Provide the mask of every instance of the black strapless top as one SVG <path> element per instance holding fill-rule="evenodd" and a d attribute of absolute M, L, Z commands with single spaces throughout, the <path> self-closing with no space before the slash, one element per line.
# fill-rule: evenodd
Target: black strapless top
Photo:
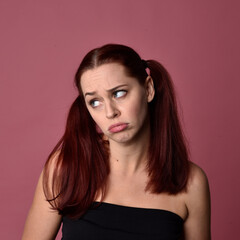
<path fill-rule="evenodd" d="M 63 216 L 62 240 L 109 240 L 107 239 L 116 240 L 136 240 L 134 239 L 143 240 L 177 240 L 182 236 L 183 226 L 183 219 L 178 215 L 172 212 L 165 210 L 142 208 L 122 206 L 103 202 L 98 206 L 94 203 L 95 207 L 90 209 L 80 218 L 76 220 L 73 220 Z"/>

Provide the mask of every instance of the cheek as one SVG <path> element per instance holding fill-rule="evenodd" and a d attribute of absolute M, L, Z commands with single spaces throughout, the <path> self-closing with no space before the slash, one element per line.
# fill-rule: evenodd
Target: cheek
<path fill-rule="evenodd" d="M 92 118 L 96 124 L 96 129 L 98 133 L 102 133 L 106 131 L 106 129 L 108 126 L 106 124 L 106 120 L 103 113 L 92 113 L 91 115 L 91 113 L 89 114 L 93 117 Z"/>
<path fill-rule="evenodd" d="M 100 114 L 91 114 L 91 111 L 90 114 L 95 123 L 100 127 L 101 127 L 102 123 L 102 122 L 101 119 L 102 121 Z"/>
<path fill-rule="evenodd" d="M 138 98 L 140 99 L 135 98 L 135 100 L 131 103 L 129 109 L 128 107 L 128 112 L 129 116 L 131 116 L 137 118 L 139 120 L 146 116 L 147 112 L 148 105 L 146 100 L 143 98 Z"/>
<path fill-rule="evenodd" d="M 96 124 L 97 125 L 100 127 L 101 127 L 101 120 L 98 113 L 97 115 L 96 112 L 90 111 L 92 110 L 87 107 L 89 113 L 92 118 Z M 97 129 L 98 131 L 98 128 Z"/>

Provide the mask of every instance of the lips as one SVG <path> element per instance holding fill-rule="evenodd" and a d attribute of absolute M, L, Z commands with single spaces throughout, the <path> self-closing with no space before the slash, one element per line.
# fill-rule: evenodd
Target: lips
<path fill-rule="evenodd" d="M 114 124 L 110 126 L 108 130 L 110 131 L 108 132 L 115 133 L 120 132 L 126 129 L 128 125 L 127 123 L 117 123 L 119 124 Z"/>

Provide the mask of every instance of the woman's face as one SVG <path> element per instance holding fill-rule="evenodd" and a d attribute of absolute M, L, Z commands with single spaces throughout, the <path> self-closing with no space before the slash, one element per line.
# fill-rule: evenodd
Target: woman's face
<path fill-rule="evenodd" d="M 148 76 L 144 86 L 140 85 L 137 79 L 127 75 L 123 65 L 116 63 L 108 63 L 84 72 L 81 78 L 81 87 L 89 113 L 105 135 L 111 140 L 121 143 L 126 143 L 134 139 L 140 131 L 144 131 L 144 126 L 147 121 L 148 106 L 148 102 L 152 100 L 154 93 L 152 79 Z"/>

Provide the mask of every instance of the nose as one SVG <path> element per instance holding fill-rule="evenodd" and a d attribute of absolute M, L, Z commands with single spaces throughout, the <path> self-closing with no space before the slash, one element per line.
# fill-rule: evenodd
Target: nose
<path fill-rule="evenodd" d="M 114 118 L 120 115 L 120 111 L 117 108 L 113 102 L 109 101 L 110 102 L 105 102 L 105 108 L 106 116 L 109 120 L 110 119 Z"/>

